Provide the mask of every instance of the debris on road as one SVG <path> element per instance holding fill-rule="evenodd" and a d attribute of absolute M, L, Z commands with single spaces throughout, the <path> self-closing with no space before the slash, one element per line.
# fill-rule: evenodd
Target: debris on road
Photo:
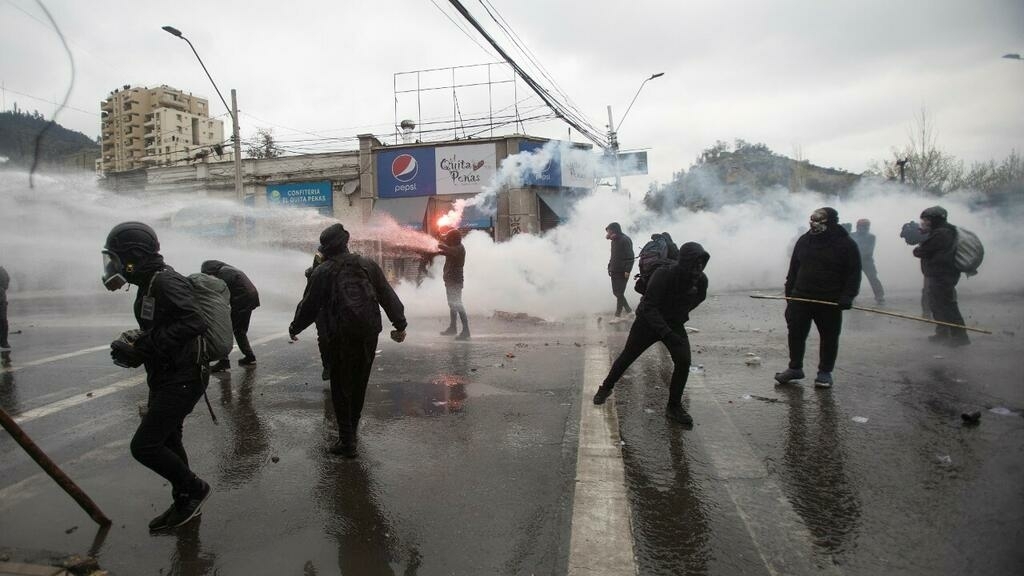
<path fill-rule="evenodd" d="M 751 356 L 745 359 L 745 364 L 749 366 L 760 366 L 762 362 L 761 358 L 758 356 Z"/>
<path fill-rule="evenodd" d="M 515 358 L 515 354 L 511 353 L 512 352 L 507 352 L 505 355 L 506 358 Z"/>
<path fill-rule="evenodd" d="M 704 372 L 704 366 L 703 364 L 699 364 L 695 366 L 691 366 L 689 370 L 691 374 L 703 374 Z"/>
<path fill-rule="evenodd" d="M 533 324 L 545 324 L 547 321 L 541 318 L 529 315 L 521 312 L 517 313 L 495 310 L 492 316 L 493 319 L 511 322 L 517 322 Z"/>
<path fill-rule="evenodd" d="M 277 455 L 271 457 L 271 462 L 273 463 L 277 463 L 281 460 L 280 459 Z"/>
<path fill-rule="evenodd" d="M 701 331 L 700 329 L 693 327 L 689 326 L 685 326 L 685 329 L 687 333 L 700 333 Z"/>
<path fill-rule="evenodd" d="M 961 418 L 965 426 L 966 425 L 976 425 L 980 423 L 981 413 L 980 411 L 975 411 L 970 413 L 962 413 Z"/>
<path fill-rule="evenodd" d="M 867 423 L 869 419 L 866 417 L 859 416 L 855 416 L 851 418 L 851 420 L 857 423 Z"/>
<path fill-rule="evenodd" d="M 1006 407 L 1000 406 L 996 406 L 989 409 L 988 411 L 995 414 L 1003 416 L 1016 416 L 1020 414 Z"/>

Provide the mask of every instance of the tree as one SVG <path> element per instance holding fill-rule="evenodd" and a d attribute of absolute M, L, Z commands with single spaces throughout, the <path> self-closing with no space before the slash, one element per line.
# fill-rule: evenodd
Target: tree
<path fill-rule="evenodd" d="M 900 162 L 904 163 L 905 181 L 911 186 L 936 195 L 944 195 L 958 188 L 963 178 L 964 172 L 963 163 L 940 149 L 934 121 L 924 106 L 915 116 L 913 125 L 908 132 L 908 143 L 901 148 L 893 148 L 892 153 L 893 157 L 881 165 L 875 164 L 874 170 L 887 179 L 896 180 L 900 179 Z"/>
<path fill-rule="evenodd" d="M 245 148 L 246 155 L 250 158 L 255 159 L 266 159 L 279 157 L 283 154 L 283 150 L 277 145 L 274 138 L 272 129 L 266 128 L 259 128 L 256 135 L 252 141 L 246 143 Z"/>

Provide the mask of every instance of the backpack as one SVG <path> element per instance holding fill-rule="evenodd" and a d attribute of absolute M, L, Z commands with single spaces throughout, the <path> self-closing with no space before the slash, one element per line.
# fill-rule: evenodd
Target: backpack
<path fill-rule="evenodd" d="M 327 304 L 327 326 L 329 335 L 355 339 L 365 339 L 379 334 L 382 329 L 378 302 L 375 290 L 370 280 L 369 273 L 360 256 L 353 254 L 348 254 L 330 261 L 334 268 L 331 272 L 331 289 Z"/>
<path fill-rule="evenodd" d="M 638 267 L 639 273 L 634 276 L 636 282 L 634 288 L 637 293 L 644 294 L 648 283 L 655 270 L 666 264 L 670 264 L 673 262 L 667 258 L 668 248 L 667 242 L 659 235 L 654 235 L 651 240 L 646 243 L 641 250 L 638 259 Z"/>
<path fill-rule="evenodd" d="M 984 248 L 982 243 L 976 234 L 962 227 L 957 227 L 957 238 L 955 248 L 955 265 L 958 271 L 964 273 L 968 276 L 976 275 L 984 257 Z"/>
<path fill-rule="evenodd" d="M 230 292 L 225 282 L 213 276 L 202 273 L 194 273 L 187 277 L 192 288 L 193 296 L 200 314 L 207 325 L 207 330 L 200 335 L 199 362 L 204 364 L 227 357 L 233 346 L 233 332 L 230 311 Z"/>

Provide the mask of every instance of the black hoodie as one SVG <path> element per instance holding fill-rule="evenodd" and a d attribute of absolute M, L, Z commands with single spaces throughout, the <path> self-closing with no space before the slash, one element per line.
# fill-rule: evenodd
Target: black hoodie
<path fill-rule="evenodd" d="M 851 301 L 858 295 L 861 279 L 861 263 L 858 245 L 850 238 L 850 234 L 838 224 L 830 221 L 826 230 L 818 234 L 805 233 L 798 239 L 793 251 L 785 285 L 785 295 L 794 297 L 834 302 L 838 302 L 845 298 Z"/>
<path fill-rule="evenodd" d="M 690 242 L 682 245 L 679 249 L 679 259 L 674 265 L 657 268 L 651 278 L 645 293 L 636 309 L 638 319 L 642 319 L 658 334 L 663 338 L 674 332 L 685 335 L 684 323 L 689 319 L 688 313 L 705 300 L 709 281 L 703 271 L 709 260 L 710 256 L 699 243 Z"/>
<path fill-rule="evenodd" d="M 230 302 L 232 312 L 252 310 L 260 306 L 258 291 L 248 277 L 240 270 L 220 261 L 208 260 L 201 265 L 201 272 L 219 278 L 227 284 L 230 294 Z"/>
<path fill-rule="evenodd" d="M 463 286 L 464 282 L 464 270 L 466 255 L 466 250 L 462 243 L 461 231 L 455 230 L 445 235 L 443 240 L 438 247 L 438 255 L 445 255 L 445 262 L 443 270 L 443 280 L 446 286 Z"/>

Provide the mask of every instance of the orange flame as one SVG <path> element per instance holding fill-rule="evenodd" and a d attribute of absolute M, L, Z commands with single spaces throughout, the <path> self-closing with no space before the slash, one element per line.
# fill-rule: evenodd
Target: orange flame
<path fill-rule="evenodd" d="M 452 228 L 456 228 L 460 222 L 460 215 L 454 210 L 452 210 L 438 218 L 437 223 L 438 228 L 442 228 L 447 227 Z"/>

